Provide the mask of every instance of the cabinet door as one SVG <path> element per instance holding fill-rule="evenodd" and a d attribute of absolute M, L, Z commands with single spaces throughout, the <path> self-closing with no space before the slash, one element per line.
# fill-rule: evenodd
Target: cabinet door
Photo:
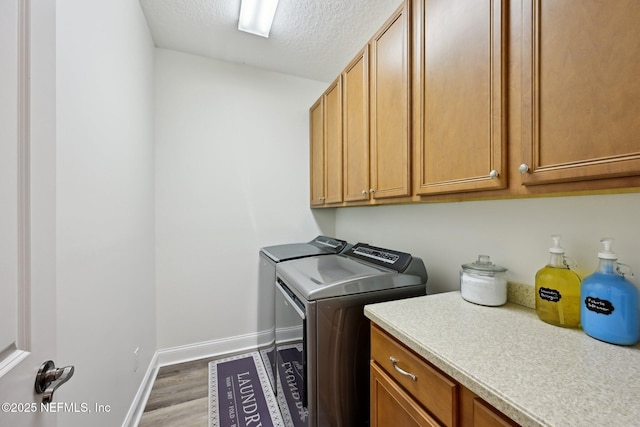
<path fill-rule="evenodd" d="M 325 143 L 325 204 L 342 202 L 342 176 L 343 172 L 342 161 L 343 154 L 342 137 L 342 105 L 341 82 L 340 77 L 328 88 L 324 95 Z"/>
<path fill-rule="evenodd" d="M 343 175 L 344 185 L 344 198 L 346 202 L 366 200 L 369 198 L 369 123 L 369 80 L 368 49 L 367 45 L 346 68 L 342 75 L 343 87 L 343 119 L 344 171 Z"/>
<path fill-rule="evenodd" d="M 519 425 L 508 417 L 486 402 L 480 399 L 475 393 L 463 386 L 460 386 L 460 408 L 459 427 L 518 427 Z"/>
<path fill-rule="evenodd" d="M 419 0 L 414 11 L 415 32 L 414 59 L 414 138 L 417 149 L 415 175 L 417 195 L 506 188 L 507 182 L 505 111 L 506 91 L 505 65 L 506 49 L 504 0 Z"/>
<path fill-rule="evenodd" d="M 640 3 L 636 0 L 587 1 L 581 0 L 523 0 L 523 74 L 522 123 L 523 129 L 522 180 L 525 185 L 554 182 L 574 181 L 621 176 L 640 175 L 640 62 L 638 58 L 640 54 Z"/>
<path fill-rule="evenodd" d="M 514 427 L 518 425 L 500 413 L 491 406 L 485 403 L 478 398 L 474 399 L 473 414 L 473 427 Z"/>
<path fill-rule="evenodd" d="M 320 206 L 324 204 L 324 127 L 323 96 L 310 108 L 310 202 L 311 206 Z"/>
<path fill-rule="evenodd" d="M 406 1 L 375 36 L 370 43 L 371 49 L 371 98 L 370 102 L 371 114 L 371 181 L 374 198 L 405 196 L 410 195 L 409 162 L 410 143 L 409 96 L 409 64 L 408 9 Z"/>
<path fill-rule="evenodd" d="M 370 423 L 371 427 L 410 427 L 414 426 L 419 427 L 438 427 L 439 425 L 435 420 L 388 376 L 379 368 L 375 362 L 372 362 L 370 366 L 371 371 L 370 388 L 371 396 Z"/>

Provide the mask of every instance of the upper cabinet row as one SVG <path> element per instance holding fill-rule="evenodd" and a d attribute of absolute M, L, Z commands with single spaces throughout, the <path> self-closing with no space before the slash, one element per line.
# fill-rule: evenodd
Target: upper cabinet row
<path fill-rule="evenodd" d="M 640 19 L 640 3 L 635 0 L 614 0 L 605 4 L 594 0 L 406 0 L 314 105 L 310 112 L 311 156 L 311 206 L 328 207 L 438 200 L 457 200 L 562 193 L 598 192 L 640 187 L 640 60 L 640 33 L 635 28 Z"/>
<path fill-rule="evenodd" d="M 310 111 L 311 161 L 311 206 L 318 206 L 410 195 L 410 104 L 409 35 L 408 9 L 406 3 L 394 14 L 315 104 Z"/>

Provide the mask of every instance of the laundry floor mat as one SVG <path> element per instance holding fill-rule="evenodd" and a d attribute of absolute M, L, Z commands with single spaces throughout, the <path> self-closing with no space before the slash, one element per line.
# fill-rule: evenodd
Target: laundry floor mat
<path fill-rule="evenodd" d="M 277 352 L 277 367 L 278 371 L 277 392 L 277 397 L 285 425 L 289 427 L 303 427 L 308 425 L 308 419 L 309 415 L 307 409 L 304 405 L 305 400 L 303 379 L 305 375 L 303 360 L 303 350 L 301 342 L 285 345 L 279 345 Z"/>
<path fill-rule="evenodd" d="M 253 352 L 209 362 L 209 427 L 244 427 L 260 425 L 264 427 L 284 427 L 275 397 L 271 389 L 266 371 L 259 353 Z"/>

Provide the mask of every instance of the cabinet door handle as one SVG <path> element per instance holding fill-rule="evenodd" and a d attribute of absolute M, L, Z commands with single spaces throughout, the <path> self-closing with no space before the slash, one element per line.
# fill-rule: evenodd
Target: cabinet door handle
<path fill-rule="evenodd" d="M 518 171 L 522 174 L 524 174 L 528 172 L 529 170 L 529 166 L 526 164 L 524 163 L 519 166 Z"/>
<path fill-rule="evenodd" d="M 395 370 L 401 374 L 410 377 L 413 381 L 417 381 L 417 377 L 413 374 L 404 370 L 397 365 L 398 359 L 392 356 L 390 356 L 390 360 Z"/>
<path fill-rule="evenodd" d="M 494 179 L 498 177 L 499 176 L 499 172 L 496 170 L 494 169 L 490 171 L 489 177 L 492 179 Z"/>
<path fill-rule="evenodd" d="M 362 193 L 362 195 L 367 195 L 367 191 L 365 190 L 363 190 Z"/>

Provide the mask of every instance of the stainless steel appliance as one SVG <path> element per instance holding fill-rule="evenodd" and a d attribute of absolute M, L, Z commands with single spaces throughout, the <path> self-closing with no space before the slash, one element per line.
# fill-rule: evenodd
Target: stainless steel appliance
<path fill-rule="evenodd" d="M 279 263 L 276 267 L 276 323 L 277 397 L 286 426 L 305 427 L 348 427 L 369 425 L 369 356 L 370 348 L 369 323 L 362 312 L 365 304 L 417 296 L 426 294 L 427 273 L 423 261 L 406 253 L 358 243 L 342 254 L 307 258 Z"/>
<path fill-rule="evenodd" d="M 259 254 L 258 287 L 258 299 L 261 303 L 258 307 L 259 329 L 269 335 L 260 340 L 267 343 L 260 348 L 260 353 L 267 371 L 272 387 L 275 393 L 275 304 L 274 298 L 275 292 L 275 265 L 280 262 L 314 256 L 337 254 L 349 247 L 347 241 L 320 235 L 309 242 L 303 243 L 295 243 L 271 246 L 261 248 Z"/>

